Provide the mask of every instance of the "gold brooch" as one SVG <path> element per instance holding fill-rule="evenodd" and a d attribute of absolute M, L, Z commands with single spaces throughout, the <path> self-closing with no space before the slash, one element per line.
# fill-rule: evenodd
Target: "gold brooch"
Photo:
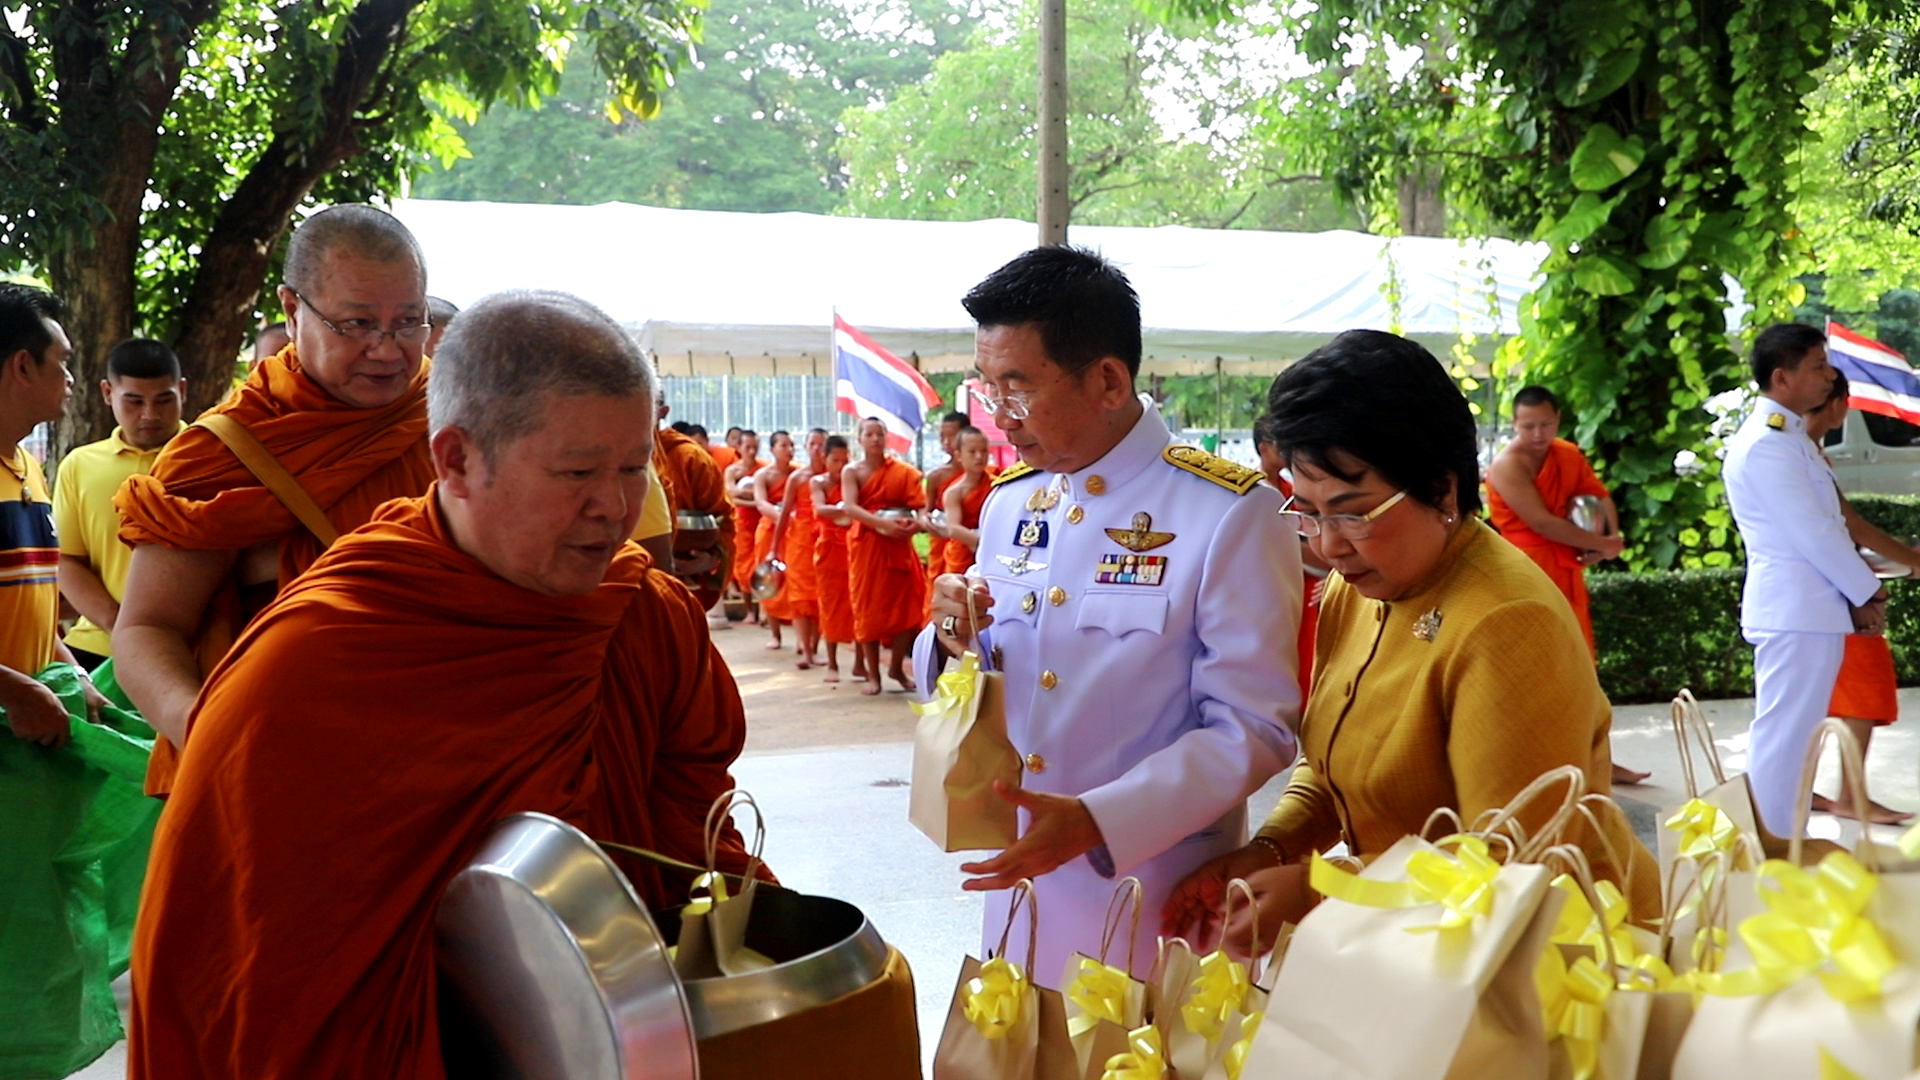
<path fill-rule="evenodd" d="M 1168 544 L 1176 538 L 1175 534 L 1152 531 L 1152 516 L 1144 511 L 1133 515 L 1131 529 L 1105 529 L 1106 533 L 1111 539 L 1132 551 L 1143 552 Z"/>
<path fill-rule="evenodd" d="M 1437 607 L 1416 618 L 1413 624 L 1412 631 L 1414 636 L 1424 641 L 1431 642 L 1435 639 L 1444 617 Z"/>

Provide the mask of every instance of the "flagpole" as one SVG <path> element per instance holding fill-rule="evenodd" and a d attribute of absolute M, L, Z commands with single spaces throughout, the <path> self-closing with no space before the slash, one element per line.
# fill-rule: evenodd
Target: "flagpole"
<path fill-rule="evenodd" d="M 837 312 L 837 305 L 830 305 L 829 340 L 828 356 L 830 361 L 829 369 L 832 415 L 835 419 L 829 427 L 838 427 L 844 422 L 836 419 L 840 415 L 838 405 L 837 373 L 838 365 L 837 332 L 838 317 Z"/>

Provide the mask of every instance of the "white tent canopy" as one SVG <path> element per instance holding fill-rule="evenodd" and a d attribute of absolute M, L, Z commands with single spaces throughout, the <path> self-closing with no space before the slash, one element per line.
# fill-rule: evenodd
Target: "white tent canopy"
<path fill-rule="evenodd" d="M 581 295 L 633 329 L 667 375 L 831 374 L 831 321 L 834 310 L 895 353 L 915 356 L 924 371 L 952 371 L 972 366 L 972 323 L 958 301 L 979 279 L 1036 242 L 1034 225 L 1019 221 L 933 222 L 663 209 L 627 204 L 576 206 L 404 200 L 393 208 L 426 250 L 431 292 L 462 306 L 509 287 L 558 289 Z M 1539 245 L 1361 234 L 1074 226 L 1070 241 L 1102 252 L 1126 271 L 1142 298 L 1147 373 L 1271 374 L 1344 329 L 1392 326 L 1442 352 L 1463 334 L 1493 337 L 1515 334 L 1519 300 L 1532 285 L 1544 249 Z"/>

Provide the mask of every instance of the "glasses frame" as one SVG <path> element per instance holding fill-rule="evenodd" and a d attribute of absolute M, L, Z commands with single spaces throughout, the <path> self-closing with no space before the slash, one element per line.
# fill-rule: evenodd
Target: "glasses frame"
<path fill-rule="evenodd" d="M 418 323 L 394 329 L 382 329 L 371 327 L 359 330 L 349 330 L 337 325 L 318 310 L 316 306 L 296 289 L 289 285 L 289 289 L 306 309 L 325 327 L 336 335 L 358 342 L 366 349 L 377 348 L 384 339 L 392 337 L 396 345 L 422 345 L 430 335 L 433 327 L 430 315 Z"/>
<path fill-rule="evenodd" d="M 1407 497 L 1407 490 L 1401 489 L 1366 514 L 1346 514 L 1314 515 L 1291 509 L 1296 497 L 1289 497 L 1279 512 L 1284 516 L 1293 518 L 1301 536 L 1309 538 L 1320 536 L 1330 532 L 1350 541 L 1368 539 L 1375 521 Z"/>
<path fill-rule="evenodd" d="M 973 400 L 993 415 L 1004 411 L 1009 420 L 1022 421 L 1030 417 L 1032 392 L 1028 391 L 1013 391 L 998 395 L 992 395 L 977 386 L 968 388 Z"/>

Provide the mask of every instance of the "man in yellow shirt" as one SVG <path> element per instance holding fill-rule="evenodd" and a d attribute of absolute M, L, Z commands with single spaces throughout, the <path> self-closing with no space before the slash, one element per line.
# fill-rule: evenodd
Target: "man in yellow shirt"
<path fill-rule="evenodd" d="M 128 476 L 149 473 L 163 446 L 184 427 L 180 417 L 186 387 L 175 352 L 159 341 L 136 338 L 118 344 L 108 355 L 107 376 L 99 386 L 118 423 L 109 438 L 70 450 L 58 468 L 52 516 L 59 539 L 58 589 L 82 616 L 66 637 L 66 645 L 83 667 L 92 670 L 111 655 L 111 634 L 124 591 L 132 550 L 118 539 L 119 517 L 111 501 Z"/>

